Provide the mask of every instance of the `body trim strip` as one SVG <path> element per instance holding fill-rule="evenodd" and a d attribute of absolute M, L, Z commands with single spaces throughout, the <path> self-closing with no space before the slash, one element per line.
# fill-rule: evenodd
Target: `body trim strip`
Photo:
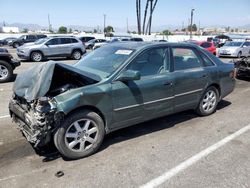
<path fill-rule="evenodd" d="M 143 105 L 151 104 L 157 102 L 168 100 L 175 99 L 173 98 L 178 97 L 194 93 L 204 90 L 202 89 L 199 89 L 195 90 L 188 92 L 183 93 L 175 95 L 171 97 L 164 98 L 151 101 L 146 102 L 141 104 L 137 104 L 123 107 L 114 109 L 114 111 L 119 111 L 131 108 L 137 107 Z"/>

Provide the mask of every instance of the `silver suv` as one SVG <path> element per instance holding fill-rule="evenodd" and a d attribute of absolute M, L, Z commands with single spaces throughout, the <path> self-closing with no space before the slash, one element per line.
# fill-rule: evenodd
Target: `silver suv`
<path fill-rule="evenodd" d="M 86 50 L 82 42 L 78 39 L 74 37 L 50 37 L 46 38 L 40 39 L 33 43 L 29 43 L 25 44 L 24 45 L 17 48 L 17 54 L 19 58 L 33 61 L 38 62 L 42 61 L 44 59 L 50 57 L 69 57 L 78 61 L 85 52 L 86 54 Z"/>

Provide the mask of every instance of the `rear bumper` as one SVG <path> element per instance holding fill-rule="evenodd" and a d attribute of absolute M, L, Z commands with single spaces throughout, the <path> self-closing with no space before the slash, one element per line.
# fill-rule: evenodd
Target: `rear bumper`
<path fill-rule="evenodd" d="M 29 60 L 29 56 L 28 55 L 17 52 L 18 57 L 22 59 Z"/>

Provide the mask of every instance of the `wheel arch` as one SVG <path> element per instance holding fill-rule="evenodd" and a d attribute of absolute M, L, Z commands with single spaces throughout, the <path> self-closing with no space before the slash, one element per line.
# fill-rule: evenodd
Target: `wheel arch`
<path fill-rule="evenodd" d="M 219 98 L 221 98 L 221 88 L 219 84 L 217 83 L 214 83 L 210 84 L 207 88 L 211 87 L 215 87 L 218 91 L 219 95 Z"/>
<path fill-rule="evenodd" d="M 79 48 L 74 48 L 73 50 L 72 48 L 71 55 L 73 55 L 74 51 L 78 50 L 78 52 L 79 50 L 82 56 L 83 54 L 83 53 L 81 49 Z"/>
<path fill-rule="evenodd" d="M 107 124 L 106 119 L 104 115 L 97 107 L 89 105 L 83 105 L 85 106 L 81 106 L 74 109 L 70 111 L 66 114 L 66 117 L 69 116 L 77 111 L 82 110 L 88 110 L 92 111 L 96 113 L 102 118 L 106 132 L 107 126 L 106 126 Z"/>

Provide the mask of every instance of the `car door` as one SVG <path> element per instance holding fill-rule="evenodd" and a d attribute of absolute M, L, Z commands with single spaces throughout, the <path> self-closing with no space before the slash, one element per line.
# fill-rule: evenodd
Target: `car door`
<path fill-rule="evenodd" d="M 61 53 L 60 39 L 58 38 L 53 38 L 51 39 L 45 43 L 44 49 L 43 52 L 44 50 L 44 55 L 47 56 L 55 56 Z"/>
<path fill-rule="evenodd" d="M 197 53 L 196 49 L 189 47 L 172 47 L 172 59 L 174 67 L 173 78 L 174 76 L 174 84 L 175 106 L 175 111 L 182 111 L 188 109 L 193 108 L 199 103 L 200 97 L 204 90 L 207 86 L 208 80 L 208 73 L 204 68 L 202 62 Z"/>
<path fill-rule="evenodd" d="M 126 126 L 157 117 L 168 114 L 173 112 L 173 95 L 172 78 L 170 73 L 169 75 L 169 51 L 167 47 L 161 47 L 147 50 L 138 55 L 124 70 L 128 70 L 139 71 L 141 75 L 141 79 L 140 80 L 124 82 L 118 81 L 114 81 L 112 84 L 112 94 L 114 111 L 113 114 L 113 119 L 116 123 L 112 126 L 117 127 Z"/>
<path fill-rule="evenodd" d="M 61 54 L 64 55 L 70 55 L 72 52 L 72 46 L 73 46 L 71 42 L 71 38 L 61 38 Z"/>

